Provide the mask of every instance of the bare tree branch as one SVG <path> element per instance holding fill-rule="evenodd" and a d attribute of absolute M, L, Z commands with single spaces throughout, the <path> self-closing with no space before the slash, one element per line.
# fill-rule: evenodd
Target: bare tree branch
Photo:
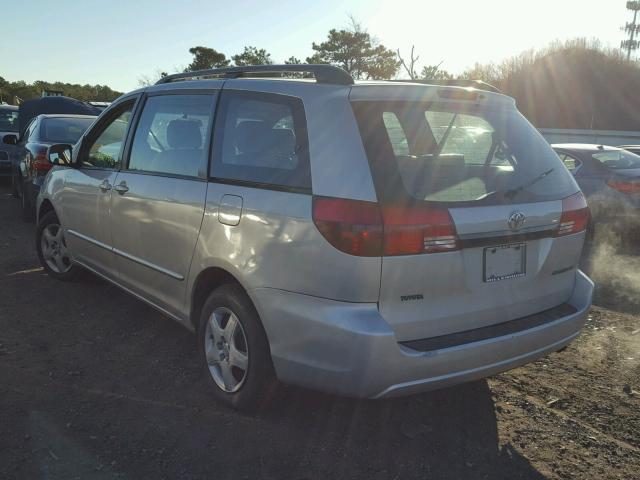
<path fill-rule="evenodd" d="M 409 66 L 402 57 L 399 48 L 397 51 L 397 55 L 403 67 L 409 76 L 412 80 L 417 78 L 419 76 L 415 70 L 415 66 L 420 56 L 414 56 L 414 45 L 412 45 Z"/>

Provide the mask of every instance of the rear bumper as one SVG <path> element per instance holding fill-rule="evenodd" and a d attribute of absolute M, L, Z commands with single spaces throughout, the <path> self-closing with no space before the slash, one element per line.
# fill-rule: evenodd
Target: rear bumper
<path fill-rule="evenodd" d="M 272 289 L 256 289 L 251 292 L 259 311 L 270 343 L 272 356 L 277 375 L 281 381 L 331 393 L 362 398 L 378 398 L 403 395 L 441 388 L 481 378 L 528 363 L 563 347 L 579 335 L 591 304 L 594 283 L 583 273 L 577 270 L 573 294 L 567 303 L 576 308 L 574 313 L 535 327 L 497 337 L 427 352 L 417 351 L 399 343 L 392 330 L 379 313 L 376 304 L 349 304 Z"/>

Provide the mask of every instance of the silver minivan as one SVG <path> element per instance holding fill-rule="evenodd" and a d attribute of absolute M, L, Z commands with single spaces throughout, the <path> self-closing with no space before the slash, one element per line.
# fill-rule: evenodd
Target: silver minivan
<path fill-rule="evenodd" d="M 431 390 L 495 374 L 561 349 L 579 335 L 591 303 L 593 283 L 577 268 L 590 215 L 583 195 L 552 149 L 518 111 L 512 98 L 484 89 L 396 82 L 355 82 L 345 71 L 326 65 L 290 65 L 229 68 L 172 75 L 155 85 L 123 96 L 107 108 L 73 148 L 59 144 L 49 151 L 56 166 L 47 177 L 38 200 L 37 250 L 44 269 L 55 278 L 68 281 L 85 269 L 97 274 L 197 332 L 197 351 L 215 396 L 238 409 L 251 409 L 268 403 L 280 381 L 346 396 L 379 398 Z"/>

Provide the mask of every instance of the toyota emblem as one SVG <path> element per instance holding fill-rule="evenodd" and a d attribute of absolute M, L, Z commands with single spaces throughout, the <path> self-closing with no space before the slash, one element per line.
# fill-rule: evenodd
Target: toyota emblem
<path fill-rule="evenodd" d="M 526 219 L 525 215 L 521 212 L 518 211 L 511 214 L 508 219 L 508 224 L 509 228 L 513 231 L 519 230 L 524 224 Z"/>

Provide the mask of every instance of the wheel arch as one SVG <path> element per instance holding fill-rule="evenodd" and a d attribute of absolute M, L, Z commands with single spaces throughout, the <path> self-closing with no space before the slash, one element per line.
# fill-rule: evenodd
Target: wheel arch
<path fill-rule="evenodd" d="M 215 289 L 226 284 L 234 284 L 241 288 L 250 300 L 256 309 L 256 304 L 249 294 L 247 290 L 237 278 L 227 270 L 221 267 L 213 266 L 206 268 L 199 273 L 194 281 L 190 296 L 189 318 L 191 326 L 197 330 L 200 312 L 209 294 Z"/>
<path fill-rule="evenodd" d="M 55 209 L 52 203 L 49 199 L 44 199 L 39 207 L 36 219 L 38 223 L 42 217 L 51 211 L 55 211 Z"/>

